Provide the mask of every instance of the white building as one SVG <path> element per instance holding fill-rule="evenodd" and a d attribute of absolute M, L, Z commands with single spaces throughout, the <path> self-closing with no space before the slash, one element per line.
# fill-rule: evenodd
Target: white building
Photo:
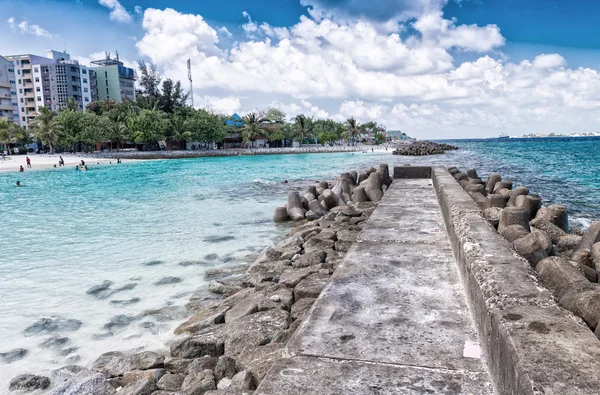
<path fill-rule="evenodd" d="M 19 120 L 18 105 L 14 67 L 10 61 L 0 56 L 0 118 L 5 118 L 12 122 L 18 123 Z"/>

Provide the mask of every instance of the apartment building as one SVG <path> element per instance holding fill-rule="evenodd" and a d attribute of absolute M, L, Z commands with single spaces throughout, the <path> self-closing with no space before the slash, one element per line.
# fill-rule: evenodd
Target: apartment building
<path fill-rule="evenodd" d="M 14 65 L 16 83 L 18 112 L 18 119 L 21 126 L 27 127 L 29 123 L 37 114 L 40 107 L 47 107 L 55 111 L 59 110 L 65 107 L 69 98 L 74 98 L 82 110 L 91 102 L 96 99 L 95 90 L 95 73 L 87 67 L 79 64 L 77 60 L 71 60 L 69 53 L 50 50 L 46 52 L 46 58 L 31 54 L 13 55 L 5 57 Z"/>
<path fill-rule="evenodd" d="M 11 62 L 0 55 L 0 118 L 5 118 L 12 122 L 18 122 L 19 120 L 16 86 L 14 67 Z"/>
<path fill-rule="evenodd" d="M 101 101 L 109 99 L 119 102 L 126 100 L 135 100 L 135 71 L 131 68 L 125 67 L 123 63 L 119 61 L 118 52 L 116 55 L 116 59 L 112 59 L 109 53 L 107 53 L 105 59 L 91 62 L 93 66 L 92 67 L 96 74 L 96 82 L 97 86 L 96 90 L 98 100 Z"/>

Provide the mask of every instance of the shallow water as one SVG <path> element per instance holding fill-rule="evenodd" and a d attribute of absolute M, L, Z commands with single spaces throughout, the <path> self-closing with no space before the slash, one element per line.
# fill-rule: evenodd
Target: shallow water
<path fill-rule="evenodd" d="M 203 274 L 207 268 L 224 267 L 247 262 L 252 254 L 271 244 L 287 231 L 288 225 L 274 225 L 271 220 L 274 208 L 284 203 L 287 193 L 297 180 L 332 179 L 341 172 L 386 162 L 390 164 L 456 165 L 464 169 L 476 167 L 482 177 L 496 171 L 542 195 L 546 202 L 562 202 L 570 208 L 574 222 L 586 223 L 591 218 L 600 218 L 598 161 L 596 153 L 600 151 L 600 139 L 567 141 L 550 140 L 455 142 L 462 150 L 431 157 L 392 157 L 391 152 L 229 157 L 154 161 L 90 167 L 88 172 L 77 172 L 71 168 L 33 172 L 0 174 L 0 201 L 3 217 L 0 235 L 0 353 L 19 347 L 29 350 L 27 357 L 9 364 L 0 363 L 0 393 L 6 388 L 8 380 L 21 372 L 39 372 L 71 363 L 87 365 L 101 353 L 112 350 L 163 349 L 172 337 L 172 331 L 182 317 L 168 320 L 160 316 L 140 316 L 143 311 L 156 308 L 184 306 L 192 292 L 206 284 Z M 39 319 L 52 316 L 81 321 L 81 327 L 34 334 L 23 332 Z M 111 291 L 126 286 L 123 291 L 101 298 L 85 293 L 92 287 L 112 280 Z M 56 347 L 42 348 L 40 344 L 58 334 L 69 339 Z M 177 277 L 181 282 L 164 285 L 154 284 L 165 277 Z M 103 327 L 114 317 L 119 315 L 124 326 Z M 122 307 L 110 301 L 132 300 L 136 302 Z M 21 188 L 13 186 L 17 178 L 26 186 Z"/>

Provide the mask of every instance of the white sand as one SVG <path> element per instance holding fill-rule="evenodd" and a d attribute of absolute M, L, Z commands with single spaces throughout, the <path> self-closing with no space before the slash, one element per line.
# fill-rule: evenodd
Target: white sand
<path fill-rule="evenodd" d="M 53 168 L 55 164 L 57 168 L 60 156 L 64 159 L 65 167 L 73 167 L 80 164 L 83 159 L 87 165 L 106 164 L 110 162 L 116 163 L 116 159 L 104 159 L 83 157 L 71 154 L 31 154 L 29 155 L 18 155 L 6 156 L 4 160 L 0 157 L 0 172 L 7 171 L 19 171 L 20 166 L 23 166 L 24 171 L 28 171 Z M 31 168 L 27 168 L 26 163 L 26 157 L 29 157 L 31 161 Z"/>

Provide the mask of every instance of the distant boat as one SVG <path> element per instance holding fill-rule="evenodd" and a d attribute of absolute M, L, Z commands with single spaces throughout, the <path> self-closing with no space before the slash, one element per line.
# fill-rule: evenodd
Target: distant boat
<path fill-rule="evenodd" d="M 503 132 L 504 133 L 501 133 L 498 137 L 498 139 L 507 139 L 511 137 L 507 134 Z"/>

